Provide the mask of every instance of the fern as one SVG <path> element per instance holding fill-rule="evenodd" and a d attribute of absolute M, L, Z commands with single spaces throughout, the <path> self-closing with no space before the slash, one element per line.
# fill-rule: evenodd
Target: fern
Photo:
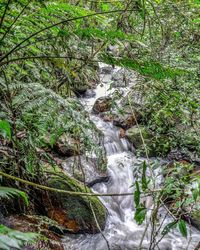
<path fill-rule="evenodd" d="M 174 79 L 176 76 L 180 76 L 185 74 L 188 72 L 185 70 L 180 69 L 176 69 L 169 67 L 165 67 L 163 66 L 159 63 L 155 61 L 138 61 L 133 59 L 127 58 L 115 58 L 109 55 L 104 54 L 102 57 L 103 62 L 108 63 L 106 64 L 116 65 L 138 71 L 141 75 L 147 76 L 153 78 L 157 80 L 162 80 L 168 78 Z"/>
<path fill-rule="evenodd" d="M 15 230 L 9 228 L 5 226 L 0 224 L 0 249 L 3 250 L 18 249 L 20 250 L 21 249 L 27 244 L 33 243 L 39 236 L 39 234 L 33 233 L 25 233 Z"/>
<path fill-rule="evenodd" d="M 18 197 L 22 198 L 25 204 L 28 205 L 29 203 L 28 198 L 25 192 L 19 190 L 14 188 L 0 186 L 0 198 L 7 198 L 9 199 L 14 197 Z"/>

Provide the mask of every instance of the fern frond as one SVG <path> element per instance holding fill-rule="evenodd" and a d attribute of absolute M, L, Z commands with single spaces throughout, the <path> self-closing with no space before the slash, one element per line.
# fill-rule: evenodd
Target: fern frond
<path fill-rule="evenodd" d="M 22 191 L 14 188 L 0 186 L 0 198 L 7 198 L 9 199 L 14 197 L 18 197 L 22 198 L 25 204 L 28 205 L 29 203 L 28 198 L 25 192 Z"/>
<path fill-rule="evenodd" d="M 26 243 L 33 243 L 39 236 L 39 234 L 35 233 L 25 233 L 15 230 L 9 228 L 5 226 L 0 224 L 0 249 L 5 250 L 15 249 L 19 249 L 19 250 L 23 248 L 23 245 L 24 247 Z"/>

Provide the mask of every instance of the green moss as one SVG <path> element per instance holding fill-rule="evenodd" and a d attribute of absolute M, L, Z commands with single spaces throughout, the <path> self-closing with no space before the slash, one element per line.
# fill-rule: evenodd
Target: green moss
<path fill-rule="evenodd" d="M 106 210 L 101 202 L 98 197 L 78 196 L 74 196 L 58 193 L 53 195 L 56 196 L 56 200 L 61 204 L 62 208 L 66 211 L 69 218 L 77 221 L 80 226 L 81 230 L 93 231 L 97 231 L 97 228 L 91 207 L 92 206 L 96 216 L 99 224 L 102 229 L 105 223 L 106 217 Z M 49 186 L 59 189 L 74 191 L 79 192 L 86 192 L 90 193 L 91 190 L 75 179 L 63 173 L 60 173 L 55 176 L 52 176 L 49 180 Z"/>

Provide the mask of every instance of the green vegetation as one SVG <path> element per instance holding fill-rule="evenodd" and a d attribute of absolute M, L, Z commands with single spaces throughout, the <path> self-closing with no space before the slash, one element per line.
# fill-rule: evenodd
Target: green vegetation
<path fill-rule="evenodd" d="M 164 229 L 164 235 L 177 226 L 184 237 L 188 237 L 182 209 L 192 202 L 194 209 L 190 212 L 197 222 L 199 218 L 198 206 L 200 194 L 199 183 L 196 188 L 191 188 L 192 197 L 184 192 L 182 185 L 188 185 L 194 181 L 200 182 L 194 173 L 199 166 L 200 148 L 200 102 L 199 45 L 200 41 L 199 22 L 200 0 L 173 0 L 95 1 L 55 0 L 51 1 L 33 0 L 1 0 L 0 5 L 0 171 L 12 176 L 51 187 L 46 170 L 49 166 L 54 169 L 55 175 L 57 166 L 62 169 L 62 163 L 65 157 L 81 155 L 96 155 L 97 171 L 106 172 L 106 162 L 102 136 L 92 121 L 79 100 L 83 93 L 94 88 L 99 82 L 99 62 L 121 67 L 137 72 L 137 82 L 129 94 L 131 100 L 125 101 L 130 112 L 139 110 L 141 118 L 126 133 L 126 137 L 138 148 L 137 155 L 154 156 L 166 157 L 175 151 L 185 154 L 177 160 L 187 160 L 186 168 L 189 176 L 184 174 L 178 179 L 180 168 L 183 172 L 184 166 L 175 165 L 173 175 L 168 174 L 160 191 L 154 198 L 155 205 L 153 215 L 156 221 L 155 214 L 166 198 L 171 201 L 169 212 L 174 214 L 174 222 Z M 28 185 L 2 177 L 0 181 L 0 202 L 2 206 L 3 218 L 11 214 L 30 213 L 48 216 L 48 209 L 44 206 L 44 202 L 51 203 L 51 195 Z M 66 197 L 66 209 L 68 214 L 79 222 L 83 219 L 83 223 L 95 225 L 97 216 L 100 224 L 94 226 L 96 231 L 104 227 L 106 214 L 103 206 L 97 197 Z M 142 176 L 134 183 L 135 189 L 134 197 L 136 208 L 135 218 L 139 225 L 145 220 L 146 209 L 140 201 L 141 193 L 151 193 L 155 177 L 146 177 L 146 169 L 152 169 L 151 163 L 142 167 Z M 0 249 L 8 249 L 12 247 L 19 248 L 34 238 L 32 234 L 24 234 L 4 226 L 0 227 Z M 69 177 L 63 185 L 61 180 L 52 187 L 74 191 L 92 192 L 85 184 L 83 172 L 81 184 Z M 68 141 L 68 156 L 61 150 L 59 140 L 64 135 Z M 133 96 L 138 91 L 142 97 L 140 108 L 136 105 Z M 75 210 L 71 204 L 82 203 L 86 207 L 82 216 L 77 204 Z M 153 241 L 149 249 L 154 248 L 157 241 Z M 11 246 L 5 239 L 13 239 Z M 123 106 L 117 110 L 123 114 Z M 152 232 L 153 240 L 157 234 Z"/>

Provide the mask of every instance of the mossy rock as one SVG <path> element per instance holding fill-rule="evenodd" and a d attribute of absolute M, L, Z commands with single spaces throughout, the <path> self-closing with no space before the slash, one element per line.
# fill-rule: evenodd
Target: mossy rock
<path fill-rule="evenodd" d="M 149 157 L 153 157 L 156 156 L 156 153 L 153 146 L 153 136 L 149 130 L 145 127 L 140 125 L 138 128 L 138 126 L 134 126 L 127 130 L 126 132 L 126 136 L 131 143 L 132 143 L 135 148 L 137 152 L 140 156 L 146 156 L 146 150 L 147 152 Z M 144 140 L 144 144 L 141 137 L 141 133 Z M 145 147 L 144 145 L 145 142 Z"/>
<path fill-rule="evenodd" d="M 199 230 L 200 230 L 200 209 L 196 211 L 191 213 L 191 221 L 194 226 Z"/>
<path fill-rule="evenodd" d="M 126 131 L 126 136 L 129 140 L 133 144 L 136 149 L 142 146 L 143 144 L 142 137 L 141 139 L 141 135 L 142 133 L 143 138 L 145 143 L 148 143 L 152 137 L 150 132 L 145 127 L 141 126 L 137 127 L 139 126 L 134 126 L 132 127 Z M 141 134 L 139 133 L 141 132 Z"/>
<path fill-rule="evenodd" d="M 106 210 L 101 202 L 98 197 L 78 196 L 74 196 L 68 195 L 61 193 L 55 193 L 51 195 L 51 201 L 53 206 L 53 210 L 49 211 L 49 216 L 53 219 L 57 221 L 62 225 L 75 232 L 83 232 L 94 233 L 98 232 L 98 227 L 96 224 L 93 212 L 93 210 L 95 214 L 100 227 L 103 229 L 105 224 L 106 218 Z M 51 176 L 48 181 L 48 186 L 59 189 L 77 192 L 86 192 L 91 193 L 90 189 L 86 187 L 80 182 L 62 172 L 58 174 Z"/>

